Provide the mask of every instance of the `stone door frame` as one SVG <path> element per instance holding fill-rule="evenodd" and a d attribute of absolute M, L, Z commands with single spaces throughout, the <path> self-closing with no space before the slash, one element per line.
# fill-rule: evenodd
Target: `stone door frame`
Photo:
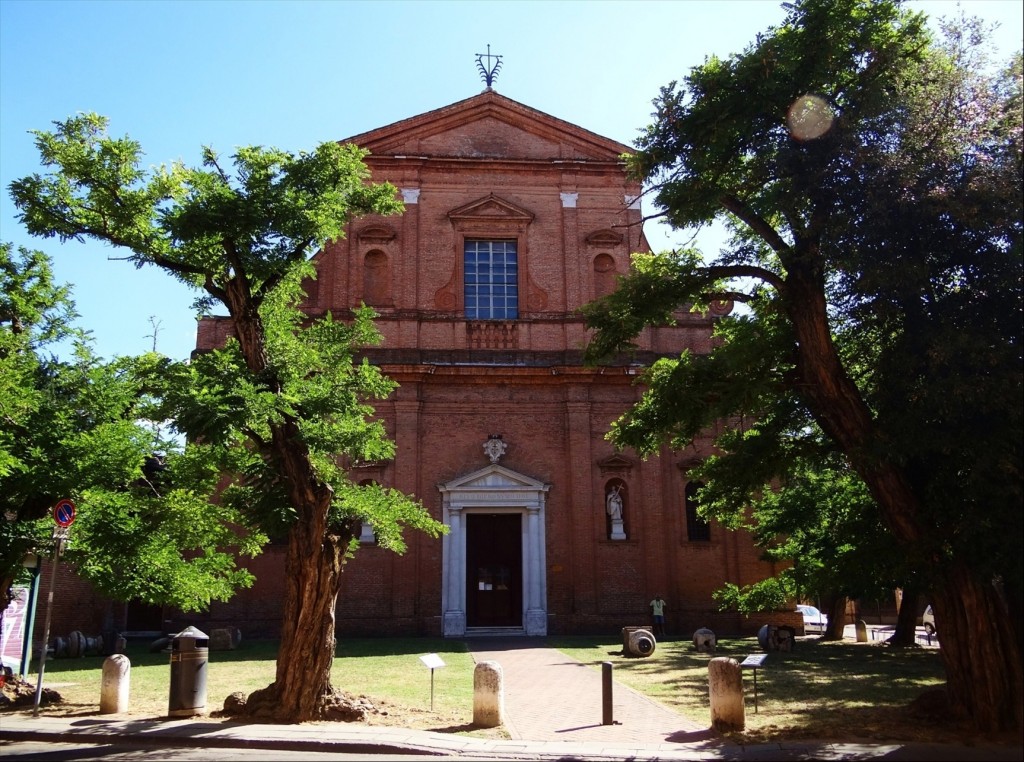
<path fill-rule="evenodd" d="M 546 495 L 551 486 L 496 464 L 492 465 L 437 486 L 442 495 L 442 520 L 449 528 L 449 533 L 442 538 L 442 605 L 443 633 L 445 637 L 457 638 L 466 636 L 466 538 L 463 516 L 472 513 L 521 513 L 522 551 L 523 631 L 526 636 L 545 636 L 547 632 L 545 526 Z"/>

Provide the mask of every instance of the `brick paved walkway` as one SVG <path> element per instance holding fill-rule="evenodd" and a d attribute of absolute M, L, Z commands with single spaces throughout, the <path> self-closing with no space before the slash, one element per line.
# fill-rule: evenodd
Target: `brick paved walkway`
<path fill-rule="evenodd" d="M 707 726 L 701 726 L 662 705 L 616 681 L 613 685 L 613 725 L 602 725 L 602 674 L 600 669 L 589 667 L 544 644 L 544 640 L 534 638 L 502 639 L 479 638 L 466 641 L 476 662 L 495 661 L 502 667 L 507 729 L 514 739 L 536 741 L 594 741 L 656 744 L 663 743 L 691 743 L 713 736 Z"/>

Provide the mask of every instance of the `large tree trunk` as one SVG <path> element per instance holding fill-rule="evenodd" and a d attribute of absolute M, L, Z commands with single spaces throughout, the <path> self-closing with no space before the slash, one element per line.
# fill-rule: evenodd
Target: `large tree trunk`
<path fill-rule="evenodd" d="M 335 651 L 335 612 L 346 548 L 352 537 L 351 531 L 336 534 L 327 524 L 327 510 L 330 504 L 330 493 L 321 485 L 291 529 L 285 561 L 285 591 L 281 634 L 274 684 L 250 694 L 244 711 L 249 715 L 290 723 L 336 719 L 351 719 L 350 711 L 332 684 L 330 677 Z"/>
<path fill-rule="evenodd" d="M 916 585 L 908 585 L 903 588 L 895 629 L 892 635 L 887 641 L 889 645 L 897 647 L 907 647 L 916 645 L 917 608 L 920 595 Z"/>
<path fill-rule="evenodd" d="M 262 446 L 266 455 L 272 459 L 287 488 L 289 503 L 297 515 L 289 532 L 285 566 L 285 586 L 282 627 L 274 684 L 250 694 L 246 702 L 244 713 L 281 722 L 300 722 L 324 719 L 350 719 L 329 679 L 335 652 L 335 611 L 347 546 L 353 535 L 350 524 L 343 531 L 327 524 L 333 495 L 331 487 L 319 479 L 295 419 L 285 415 L 283 421 L 271 426 L 272 440 Z M 230 281 L 227 291 L 229 310 L 235 320 L 236 334 L 249 371 L 275 391 L 280 391 L 276 379 L 267 376 L 269 372 L 264 328 L 256 306 L 241 276 Z"/>
<path fill-rule="evenodd" d="M 846 596 L 835 594 L 831 594 L 826 599 L 825 604 L 825 612 L 828 617 L 828 624 L 823 639 L 829 641 L 841 641 L 844 637 L 844 633 L 846 621 L 846 610 L 848 600 Z"/>
<path fill-rule="evenodd" d="M 283 722 L 300 722 L 329 718 L 337 697 L 330 677 L 335 651 L 335 610 L 344 560 L 342 538 L 325 533 L 325 521 L 297 521 L 290 532 L 285 565 L 285 590 L 281 637 L 277 658 L 275 683 L 250 697 L 249 702 L 269 703 L 273 719 Z"/>
<path fill-rule="evenodd" d="M 940 580 L 932 591 L 951 703 L 974 729 L 986 732 L 1020 730 L 1024 725 L 1024 684 L 1021 646 L 1011 622 L 1012 615 L 990 579 L 982 579 L 953 559 L 922 546 L 928 533 L 920 523 L 919 501 L 900 465 L 879 454 L 884 451 L 871 413 L 854 382 L 847 375 L 833 343 L 827 313 L 823 275 L 815 266 L 816 253 L 804 251 L 801 255 L 784 257 L 787 274 L 784 302 L 796 336 L 798 390 L 823 430 L 839 445 L 867 485 L 880 508 L 884 521 L 902 547 L 930 567 L 930 579 Z"/>
<path fill-rule="evenodd" d="M 247 704 L 248 714 L 268 716 L 279 722 L 299 722 L 334 719 L 351 719 L 341 697 L 331 684 L 330 675 L 335 653 L 335 612 L 346 548 L 353 535 L 351 525 L 341 531 L 327 523 L 333 494 L 330 487 L 317 479 L 307 448 L 299 437 L 298 428 L 294 421 L 288 420 L 273 429 L 272 453 L 288 485 L 289 500 L 297 515 L 290 531 L 285 564 L 285 590 L 281 637 L 277 658 L 275 683 L 250 695 Z"/>
<path fill-rule="evenodd" d="M 937 631 L 941 646 L 940 651 L 946 671 L 949 704 L 955 711 L 962 712 L 974 727 L 987 731 L 1018 730 L 1024 725 L 1022 706 L 1023 666 L 1007 602 L 998 587 L 990 581 L 979 581 L 973 573 L 954 560 L 939 571 L 940 581 L 932 592 Z"/>

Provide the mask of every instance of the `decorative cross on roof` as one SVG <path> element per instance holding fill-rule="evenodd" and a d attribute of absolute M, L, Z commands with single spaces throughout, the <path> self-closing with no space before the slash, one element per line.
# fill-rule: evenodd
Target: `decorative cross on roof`
<path fill-rule="evenodd" d="M 492 55 L 490 51 L 490 45 L 487 44 L 487 54 L 477 54 L 476 59 L 477 66 L 488 89 L 492 89 L 492 84 L 500 69 L 502 56 L 496 55 Z M 488 63 L 485 65 L 483 61 L 486 57 Z M 495 59 L 493 65 L 491 63 L 491 58 Z"/>

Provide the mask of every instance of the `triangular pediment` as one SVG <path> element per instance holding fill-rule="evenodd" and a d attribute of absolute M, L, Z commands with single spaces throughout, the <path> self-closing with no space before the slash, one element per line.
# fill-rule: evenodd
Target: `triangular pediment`
<path fill-rule="evenodd" d="M 613 473 L 622 473 L 630 471 L 634 465 L 632 461 L 619 453 L 616 453 L 608 457 L 598 461 L 599 468 L 602 474 Z"/>
<path fill-rule="evenodd" d="M 484 220 L 489 222 L 500 221 L 510 221 L 528 223 L 534 219 L 534 214 L 516 205 L 493 194 L 489 195 L 466 204 L 449 211 L 448 217 L 454 221 Z"/>
<path fill-rule="evenodd" d="M 377 224 L 365 227 L 357 231 L 356 235 L 361 242 L 368 243 L 385 243 L 393 240 L 396 236 L 394 229 L 389 226 Z"/>
<path fill-rule="evenodd" d="M 496 464 L 493 464 L 479 470 L 438 485 L 438 489 L 443 493 L 464 492 L 480 492 L 485 491 L 498 493 L 519 492 L 547 492 L 551 486 L 535 479 Z"/>
<path fill-rule="evenodd" d="M 619 161 L 621 154 L 633 151 L 629 146 L 607 138 L 488 90 L 474 97 L 346 139 L 370 151 L 371 157 L 436 158 L 455 158 Z"/>
<path fill-rule="evenodd" d="M 609 229 L 595 231 L 585 237 L 587 245 L 603 247 L 613 247 L 619 245 L 623 240 L 623 236 Z"/>

